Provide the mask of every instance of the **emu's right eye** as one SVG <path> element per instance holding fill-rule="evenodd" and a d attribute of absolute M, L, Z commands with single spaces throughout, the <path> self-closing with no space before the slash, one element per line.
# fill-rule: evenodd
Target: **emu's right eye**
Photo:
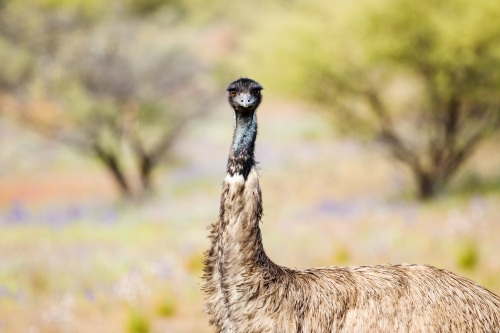
<path fill-rule="evenodd" d="M 230 95 L 231 97 L 235 97 L 236 96 L 236 92 L 234 91 L 230 91 Z"/>

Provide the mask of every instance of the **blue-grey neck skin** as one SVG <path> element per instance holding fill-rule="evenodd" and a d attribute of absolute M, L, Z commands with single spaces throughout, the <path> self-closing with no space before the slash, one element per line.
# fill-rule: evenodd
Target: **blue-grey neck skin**
<path fill-rule="evenodd" d="M 235 124 L 232 144 L 227 166 L 227 172 L 232 176 L 236 174 L 240 174 L 246 179 L 251 169 L 255 164 L 254 155 L 254 150 L 257 133 L 257 122 L 255 109 L 254 111 L 241 112 L 235 111 Z"/>
<path fill-rule="evenodd" d="M 256 114 L 255 112 L 241 113 L 235 113 L 235 124 L 234 135 L 232 145 L 232 150 L 236 152 L 243 150 L 251 150 L 252 155 L 257 132 L 257 125 Z"/>

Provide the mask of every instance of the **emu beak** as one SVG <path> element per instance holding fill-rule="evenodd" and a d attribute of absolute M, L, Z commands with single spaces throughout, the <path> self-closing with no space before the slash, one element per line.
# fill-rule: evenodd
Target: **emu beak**
<path fill-rule="evenodd" d="M 249 93 L 241 93 L 243 94 L 239 94 L 236 99 L 236 102 L 243 107 L 246 108 L 251 105 L 255 102 L 255 97 Z"/>

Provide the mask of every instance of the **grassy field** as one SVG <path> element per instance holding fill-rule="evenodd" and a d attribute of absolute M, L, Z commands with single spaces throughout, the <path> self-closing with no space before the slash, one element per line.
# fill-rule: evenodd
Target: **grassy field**
<path fill-rule="evenodd" d="M 206 226 L 217 218 L 220 185 L 225 174 L 226 157 L 231 137 L 232 115 L 228 107 L 222 107 L 207 119 L 190 127 L 188 135 L 176 146 L 177 161 L 175 165 L 156 174 L 159 187 L 156 199 L 140 205 L 119 202 L 113 185 L 98 164 L 75 155 L 63 147 L 42 141 L 4 123 L 0 142 L 5 149 L 0 156 L 0 332 L 176 332 L 210 332 L 203 310 L 203 296 L 200 291 L 202 253 L 208 246 Z M 267 253 L 277 263 L 293 267 L 377 264 L 415 262 L 435 265 L 471 278 L 495 292 L 500 294 L 500 192 L 497 185 L 500 174 L 500 154 L 493 142 L 483 147 L 468 164 L 453 184 L 447 195 L 425 204 L 411 200 L 411 180 L 405 171 L 387 162 L 379 148 L 336 137 L 319 115 L 307 112 L 305 106 L 266 101 L 259 112 L 260 132 L 257 147 L 264 203 L 263 238 Z"/>

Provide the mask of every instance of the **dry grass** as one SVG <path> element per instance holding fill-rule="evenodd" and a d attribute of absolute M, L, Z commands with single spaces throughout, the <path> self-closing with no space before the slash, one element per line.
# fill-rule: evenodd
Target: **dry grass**
<path fill-rule="evenodd" d="M 217 217 L 220 183 L 224 176 L 225 161 L 231 133 L 232 115 L 226 107 L 203 123 L 192 128 L 187 138 L 176 147 L 184 165 L 157 175 L 161 190 L 157 199 L 140 207 L 111 203 L 113 193 L 107 185 L 100 196 L 93 191 L 103 183 L 104 174 L 75 157 L 64 163 L 56 157 L 52 162 L 46 160 L 44 169 L 28 168 L 12 177 L 6 174 L 0 175 L 0 228 L 0 332 L 211 332 L 201 308 L 203 301 L 199 288 L 202 253 L 207 247 L 206 226 Z M 321 119 L 295 106 L 265 102 L 260 112 L 260 135 L 257 148 L 264 202 L 265 215 L 262 227 L 266 252 L 279 264 L 296 267 L 414 262 L 430 264 L 468 276 L 500 294 L 500 242 L 500 193 L 493 187 L 481 193 L 481 187 L 462 186 L 472 173 L 487 180 L 499 177 L 500 155 L 495 144 L 486 145 L 469 164 L 454 185 L 455 192 L 432 203 L 420 204 L 406 199 L 412 181 L 406 174 L 384 160 L 380 151 L 346 139 L 335 139 Z"/>

